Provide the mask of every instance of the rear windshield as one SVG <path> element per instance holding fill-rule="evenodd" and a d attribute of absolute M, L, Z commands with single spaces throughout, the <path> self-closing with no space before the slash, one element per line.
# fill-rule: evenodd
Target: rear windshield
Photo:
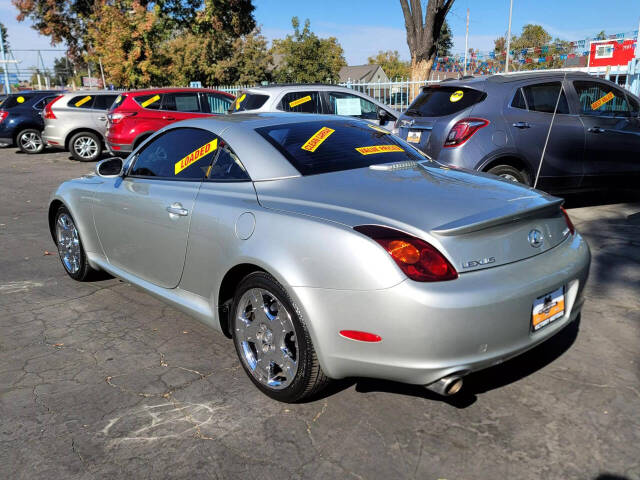
<path fill-rule="evenodd" d="M 376 164 L 404 161 L 423 161 L 428 159 L 410 146 L 380 127 L 358 120 L 345 121 L 335 120 L 292 123 L 259 128 L 255 130 L 279 150 L 303 176 L 365 167 Z"/>
<path fill-rule="evenodd" d="M 435 87 L 426 87 L 423 91 L 412 103 L 406 113 L 411 116 L 436 117 L 450 115 L 461 111 L 481 101 L 486 97 L 485 93 L 480 91 L 463 87 L 448 86 L 444 87 L 440 86 Z"/>
<path fill-rule="evenodd" d="M 15 94 L 9 95 L 6 99 L 2 104 L 2 108 L 5 109 L 11 108 L 19 105 L 23 105 L 31 100 L 35 96 L 32 94 L 28 94 Z"/>
<path fill-rule="evenodd" d="M 266 95 L 252 93 L 246 92 L 240 92 L 233 103 L 230 105 L 229 112 L 231 113 L 235 111 L 244 111 L 257 109 L 262 107 L 269 97 Z"/>

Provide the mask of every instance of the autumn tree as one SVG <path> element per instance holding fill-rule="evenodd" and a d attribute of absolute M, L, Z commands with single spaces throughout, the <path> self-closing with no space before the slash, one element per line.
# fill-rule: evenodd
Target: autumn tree
<path fill-rule="evenodd" d="M 389 50 L 387 51 L 379 51 L 377 55 L 368 58 L 368 63 L 380 65 L 390 79 L 399 78 L 405 78 L 410 76 L 410 66 L 409 62 L 400 60 L 398 50 L 393 51 Z"/>
<path fill-rule="evenodd" d="M 247 85 L 255 85 L 265 81 L 270 81 L 272 76 L 273 57 L 268 47 L 267 39 L 262 35 L 259 27 L 256 27 L 253 31 L 246 35 L 241 36 L 235 39 L 232 46 L 232 55 L 218 63 L 219 73 L 219 81 L 223 84 L 231 84 L 235 83 Z"/>
<path fill-rule="evenodd" d="M 437 43 L 446 16 L 453 4 L 454 0 L 427 0 L 423 21 L 421 0 L 400 0 L 404 16 L 407 35 L 407 42 L 411 56 L 411 76 L 413 80 L 424 80 L 428 79 L 436 57 Z"/>
<path fill-rule="evenodd" d="M 307 19 L 301 31 L 298 17 L 292 17 L 293 34 L 288 35 L 283 39 L 277 39 L 273 40 L 272 54 L 280 56 L 281 61 L 273 73 L 277 82 L 294 82 L 307 83 L 333 81 L 337 81 L 339 77 L 339 71 L 346 63 L 343 50 L 335 37 L 320 38 L 311 31 L 309 19 Z"/>

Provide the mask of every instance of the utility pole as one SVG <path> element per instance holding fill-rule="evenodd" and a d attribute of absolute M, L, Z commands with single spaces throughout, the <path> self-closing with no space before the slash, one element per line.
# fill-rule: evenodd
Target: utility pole
<path fill-rule="evenodd" d="M 636 47 L 635 54 L 635 58 L 640 58 L 640 19 L 639 21 L 638 30 Z"/>
<path fill-rule="evenodd" d="M 463 76 L 466 76 L 467 72 L 467 64 L 468 46 L 469 24 L 469 8 L 467 8 L 466 24 L 465 45 L 464 65 Z"/>
<path fill-rule="evenodd" d="M 0 48 L 2 59 L 2 66 L 4 74 L 4 80 L 6 93 L 9 94 L 11 93 L 8 74 L 8 64 L 5 53 L 4 45 L 4 41 L 1 34 L 0 37 Z"/>
<path fill-rule="evenodd" d="M 103 89 L 105 89 L 107 88 L 106 84 L 105 79 L 101 58 L 99 56 L 99 63 L 102 80 L 103 85 Z"/>
<path fill-rule="evenodd" d="M 506 42 L 506 54 L 505 73 L 509 73 L 510 50 L 511 33 L 512 17 L 513 0 L 510 0 L 509 20 L 508 23 L 508 30 Z"/>

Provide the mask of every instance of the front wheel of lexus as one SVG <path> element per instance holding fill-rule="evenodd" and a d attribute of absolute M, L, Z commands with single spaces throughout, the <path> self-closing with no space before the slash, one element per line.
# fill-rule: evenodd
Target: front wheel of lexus
<path fill-rule="evenodd" d="M 87 281 L 97 272 L 89 264 L 74 220 L 67 208 L 61 205 L 57 212 L 54 225 L 55 237 L 60 259 L 68 275 L 78 281 Z"/>
<path fill-rule="evenodd" d="M 291 403 L 300 401 L 315 394 L 324 388 L 330 381 L 323 372 L 317 358 L 309 333 L 298 309 L 282 286 L 270 275 L 264 272 L 255 272 L 245 277 L 240 283 L 236 291 L 231 312 L 231 327 L 235 348 L 244 369 L 254 384 L 264 393 L 275 400 Z"/>

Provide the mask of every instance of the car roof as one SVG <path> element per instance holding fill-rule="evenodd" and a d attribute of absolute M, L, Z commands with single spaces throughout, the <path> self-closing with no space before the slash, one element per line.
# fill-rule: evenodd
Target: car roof
<path fill-rule="evenodd" d="M 478 85 L 483 83 L 504 84 L 515 82 L 532 80 L 556 78 L 561 78 L 565 76 L 568 78 L 594 78 L 586 72 L 576 71 L 571 71 L 553 70 L 551 71 L 523 71 L 490 75 L 486 76 L 479 76 L 470 78 L 452 79 L 448 79 L 440 83 L 444 86 L 467 86 Z M 427 87 L 430 85 L 424 85 Z"/>
<path fill-rule="evenodd" d="M 274 84 L 263 86 L 258 86 L 246 88 L 241 90 L 248 91 L 254 91 L 260 93 L 276 94 L 285 91 L 326 90 L 334 90 L 359 93 L 363 95 L 363 92 L 359 92 L 349 88 L 335 84 L 313 83 L 311 84 L 295 83 L 290 84 Z"/>
<path fill-rule="evenodd" d="M 62 92 L 66 95 L 102 95 L 104 94 L 117 95 L 124 92 L 121 92 L 113 90 L 78 90 L 74 91 Z"/>
<path fill-rule="evenodd" d="M 177 87 L 168 87 L 164 88 L 152 88 L 131 90 L 125 91 L 120 93 L 127 94 L 132 94 L 135 96 L 143 94 L 161 93 L 184 92 L 210 92 L 221 93 L 226 95 L 233 96 L 233 95 L 227 92 L 222 91 L 213 89 L 205 88 L 199 88 Z"/>

